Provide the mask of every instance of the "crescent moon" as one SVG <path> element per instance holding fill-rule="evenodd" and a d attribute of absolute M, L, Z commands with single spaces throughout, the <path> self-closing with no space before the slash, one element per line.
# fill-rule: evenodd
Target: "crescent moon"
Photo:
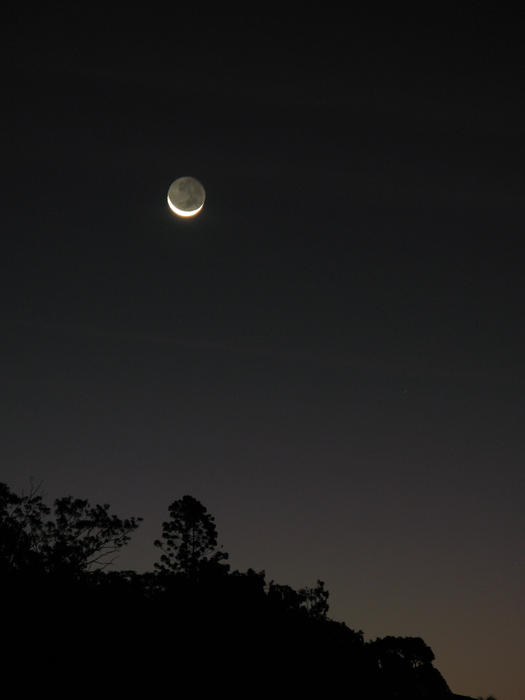
<path fill-rule="evenodd" d="M 171 201 L 168 194 L 167 201 L 169 206 L 172 211 L 176 214 L 183 217 L 189 217 L 194 216 L 200 212 L 203 207 L 203 204 L 195 210 L 185 211 L 176 207 Z"/>
<path fill-rule="evenodd" d="M 199 181 L 192 177 L 185 176 L 179 178 L 172 183 L 168 191 L 167 200 L 170 209 L 177 215 L 183 217 L 191 217 L 197 215 L 202 209 L 204 205 L 205 195 L 205 190 Z"/>

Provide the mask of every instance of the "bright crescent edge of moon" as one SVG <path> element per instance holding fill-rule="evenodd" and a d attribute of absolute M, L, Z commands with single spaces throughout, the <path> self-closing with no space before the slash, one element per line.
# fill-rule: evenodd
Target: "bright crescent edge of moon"
<path fill-rule="evenodd" d="M 203 207 L 204 202 L 197 208 L 193 210 L 189 211 L 182 210 L 178 208 L 173 204 L 168 195 L 167 200 L 169 206 L 172 211 L 176 214 L 183 217 L 190 217 L 195 215 L 199 213 Z"/>

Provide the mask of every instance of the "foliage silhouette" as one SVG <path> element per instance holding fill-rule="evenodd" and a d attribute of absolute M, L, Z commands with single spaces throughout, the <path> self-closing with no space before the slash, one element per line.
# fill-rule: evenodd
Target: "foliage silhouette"
<path fill-rule="evenodd" d="M 43 503 L 41 496 L 33 492 L 26 496 L 18 495 L 11 491 L 7 484 L 0 482 L 0 572 L 3 576 L 21 573 L 34 568 L 42 559 L 41 549 L 45 540 L 45 521 L 50 512 L 50 508 Z"/>
<path fill-rule="evenodd" d="M 435 658 L 431 649 L 418 637 L 399 637 L 387 636 L 368 643 L 368 648 L 373 658 L 376 669 L 376 678 L 382 694 L 387 698 L 389 693 L 409 699 L 421 697 L 423 692 L 427 693 L 426 697 L 434 697 L 438 698 L 451 693 L 441 674 L 431 665 Z"/>
<path fill-rule="evenodd" d="M 318 580 L 315 587 L 308 587 L 300 589 L 298 593 L 302 596 L 307 612 L 308 610 L 309 615 L 317 619 L 326 619 L 329 608 L 328 601 L 329 594 L 324 587 L 324 581 Z"/>
<path fill-rule="evenodd" d="M 6 484 L 0 482 L 0 571 L 19 572 L 29 571 L 51 574 L 65 573 L 77 575 L 89 570 L 105 567 L 112 563 L 117 552 L 129 541 L 131 533 L 138 527 L 141 518 L 122 519 L 109 512 L 110 505 L 92 505 L 86 500 L 64 497 L 55 499 L 52 509 L 46 505 L 37 490 L 32 489 L 28 495 L 18 495 L 13 493 Z"/>
<path fill-rule="evenodd" d="M 217 532 L 214 519 L 197 499 L 189 495 L 185 495 L 180 499 L 173 502 L 169 507 L 170 520 L 162 523 L 162 536 L 161 540 L 155 540 L 154 545 L 163 551 L 159 562 L 155 563 L 155 568 L 161 573 L 180 573 L 194 579 L 200 570 L 206 567 L 210 568 L 228 558 L 227 554 L 217 550 Z"/>
<path fill-rule="evenodd" d="M 122 519 L 110 513 L 108 505 L 91 505 L 85 500 L 64 497 L 55 500 L 51 509 L 36 491 L 24 496 L 13 493 L 7 485 L 0 483 L 0 574 L 4 589 L 3 635 L 10 643 L 3 659 L 5 667 L 22 674 L 30 667 L 33 677 L 68 678 L 68 691 L 78 687 L 79 680 L 91 678 L 97 662 L 112 676 L 114 692 L 135 692 L 140 684 L 151 694 L 154 682 L 180 693 L 186 690 L 201 697 L 227 687 L 230 697 L 313 694 L 330 698 L 343 692 L 351 700 L 457 700 L 435 666 L 433 652 L 420 637 L 386 637 L 365 643 L 363 633 L 329 618 L 328 592 L 320 579 L 315 586 L 298 589 L 267 580 L 264 570 L 230 571 L 227 554 L 218 548 L 215 521 L 200 502 L 187 494 L 169 506 L 170 519 L 162 525 L 162 538 L 154 543 L 163 553 L 153 572 L 107 570 L 107 564 L 118 550 L 127 543 L 140 518 Z"/>

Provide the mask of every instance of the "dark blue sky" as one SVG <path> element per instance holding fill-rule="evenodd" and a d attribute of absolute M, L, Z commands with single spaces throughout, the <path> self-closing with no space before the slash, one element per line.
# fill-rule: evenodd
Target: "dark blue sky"
<path fill-rule="evenodd" d="M 2 31 L 5 56 L 2 236 L 0 479 L 21 490 L 34 478 L 51 498 L 68 493 L 111 504 L 118 513 L 146 518 L 120 562 L 123 567 L 150 568 L 157 553 L 152 546 L 171 501 L 190 492 L 216 516 L 220 538 L 235 568 L 265 569 L 269 578 L 298 587 L 323 579 L 331 594 L 331 615 L 372 638 L 389 634 L 422 636 L 436 654 L 436 664 L 455 692 L 517 700 L 523 698 L 524 616 L 524 302 L 523 48 L 521 19 L 481 13 L 475 3 L 462 3 L 462 9 L 436 17 L 394 14 L 270 19 L 264 16 L 206 17 L 188 11 L 170 19 L 163 14 L 101 15 L 70 10 L 10 15 Z M 206 207 L 195 220 L 177 220 L 166 207 L 166 192 L 172 180 L 187 173 L 200 179 L 207 191 Z"/>

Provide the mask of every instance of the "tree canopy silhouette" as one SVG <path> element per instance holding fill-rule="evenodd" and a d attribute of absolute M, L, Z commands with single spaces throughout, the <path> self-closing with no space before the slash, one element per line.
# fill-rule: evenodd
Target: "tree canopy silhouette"
<path fill-rule="evenodd" d="M 155 540 L 154 545 L 162 550 L 160 562 L 155 563 L 155 568 L 161 573 L 181 573 L 193 579 L 204 566 L 217 565 L 229 557 L 226 553 L 219 551 L 217 541 L 217 531 L 214 518 L 198 500 L 188 494 L 179 499 L 174 501 L 169 507 L 170 520 L 163 522 L 161 539 Z"/>
<path fill-rule="evenodd" d="M 28 495 L 14 494 L 5 483 L 0 483 L 0 571 L 21 573 L 28 572 L 50 574 L 67 573 L 77 575 L 87 571 L 104 568 L 113 561 L 118 551 L 129 541 L 131 534 L 138 526 L 142 518 L 134 517 L 123 519 L 111 513 L 109 504 L 91 505 L 88 500 L 72 498 L 68 496 L 55 499 L 52 507 L 47 506 L 37 489 L 32 489 Z"/>
<path fill-rule="evenodd" d="M 454 700 L 454 695 L 433 663 L 434 653 L 420 637 L 384 637 L 365 643 L 363 633 L 328 618 L 328 592 L 323 581 L 298 590 L 265 578 L 265 571 L 230 572 L 226 554 L 219 546 L 214 516 L 194 497 L 187 495 L 170 503 L 168 520 L 162 523 L 162 536 L 153 543 L 162 553 L 152 572 L 107 570 L 117 553 L 128 541 L 142 518 L 121 518 L 102 505 L 69 496 L 58 498 L 48 507 L 37 488 L 24 495 L 17 494 L 0 481 L 0 582 L 7 581 L 4 598 L 8 603 L 3 619 L 4 637 L 10 640 L 11 655 L 4 658 L 6 667 L 39 668 L 42 675 L 53 672 L 58 678 L 67 668 L 75 682 L 90 675 L 93 655 L 110 660 L 118 687 L 122 681 L 119 668 L 142 668 L 147 682 L 159 672 L 170 675 L 176 659 L 178 691 L 187 686 L 195 695 L 216 692 L 219 683 L 228 682 L 231 696 L 282 694 L 316 694 L 322 697 L 336 696 L 342 687 L 349 698 L 367 700 Z M 46 638 L 46 644 L 28 642 Z M 129 690 L 135 689 L 130 675 Z"/>

